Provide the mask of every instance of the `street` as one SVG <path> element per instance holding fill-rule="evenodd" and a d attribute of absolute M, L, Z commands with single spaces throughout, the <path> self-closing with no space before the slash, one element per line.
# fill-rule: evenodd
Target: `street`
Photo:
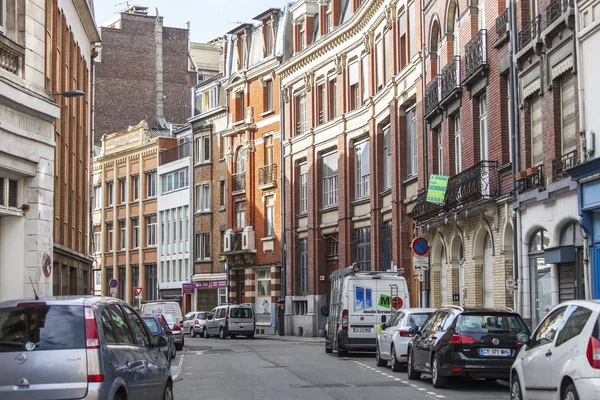
<path fill-rule="evenodd" d="M 504 382 L 487 382 L 483 380 L 466 380 L 453 382 L 448 389 L 434 389 L 427 376 L 416 382 L 408 381 L 406 373 L 393 373 L 390 368 L 376 367 L 375 360 L 372 354 L 352 354 L 348 357 L 340 358 L 335 354 L 325 354 L 322 339 L 279 337 L 248 339 L 243 338 L 222 340 L 215 338 L 205 339 L 186 336 L 184 349 L 172 363 L 175 378 L 174 393 L 176 399 L 197 399 L 207 397 L 214 399 L 345 399 L 364 399 L 368 397 L 379 399 L 466 399 L 481 400 L 508 397 L 508 385 Z"/>

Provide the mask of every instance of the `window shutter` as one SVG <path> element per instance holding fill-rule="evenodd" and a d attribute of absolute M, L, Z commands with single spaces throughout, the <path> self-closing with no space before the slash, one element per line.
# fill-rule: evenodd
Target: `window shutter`
<path fill-rule="evenodd" d="M 532 165 L 535 166 L 543 163 L 544 154 L 543 151 L 543 142 L 542 119 L 542 113 L 541 100 L 540 96 L 533 96 L 531 104 L 531 136 L 532 144 L 531 142 L 532 152 Z"/>
<path fill-rule="evenodd" d="M 562 135 L 562 154 L 566 154 L 577 149 L 576 117 L 575 110 L 575 79 L 574 74 L 566 73 L 561 80 L 561 113 Z"/>
<path fill-rule="evenodd" d="M 349 65 L 349 85 L 352 86 L 356 84 L 358 84 L 359 79 L 358 68 L 358 62 L 355 62 Z"/>
<path fill-rule="evenodd" d="M 362 96 L 363 102 L 366 100 L 369 95 L 369 82 L 368 84 L 369 78 L 369 72 L 368 57 L 366 56 L 362 58 Z"/>

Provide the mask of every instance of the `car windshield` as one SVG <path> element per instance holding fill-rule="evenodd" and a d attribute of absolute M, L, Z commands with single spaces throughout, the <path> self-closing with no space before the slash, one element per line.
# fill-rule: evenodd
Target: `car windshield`
<path fill-rule="evenodd" d="M 230 317 L 233 318 L 253 318 L 252 309 L 248 308 L 233 308 L 231 309 L 230 310 Z"/>
<path fill-rule="evenodd" d="M 423 313 L 421 314 L 410 314 L 408 317 L 407 326 L 416 326 L 421 327 L 423 324 L 427 319 L 431 313 Z"/>
<path fill-rule="evenodd" d="M 518 315 L 510 314 L 505 314 L 487 313 L 485 314 L 468 314 L 460 315 L 458 319 L 456 331 L 460 333 L 468 332 L 473 333 L 513 333 L 528 332 L 527 328 L 523 321 Z"/>
<path fill-rule="evenodd" d="M 43 303 L 33 303 L 9 308 L 0 308 L 0 352 L 33 351 L 50 350 L 81 349 L 85 347 L 84 307 L 80 306 L 47 305 Z"/>
<path fill-rule="evenodd" d="M 146 325 L 150 330 L 153 334 L 159 333 L 160 331 L 158 324 L 154 318 L 145 317 L 143 318 Z"/>

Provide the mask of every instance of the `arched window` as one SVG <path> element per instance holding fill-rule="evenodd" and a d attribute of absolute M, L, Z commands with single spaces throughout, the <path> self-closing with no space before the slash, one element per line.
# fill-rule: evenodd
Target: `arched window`
<path fill-rule="evenodd" d="M 580 227 L 578 223 L 573 221 L 563 227 L 560 238 L 560 245 L 563 246 L 573 245 L 576 246 L 583 246 L 583 238 Z"/>
<path fill-rule="evenodd" d="M 551 279 L 551 267 L 545 261 L 544 252 L 549 246 L 550 239 L 547 231 L 542 229 L 537 231 L 530 237 L 529 246 L 529 254 L 530 266 L 532 305 L 533 310 L 532 317 L 532 326 L 536 326 L 541 320 L 548 313 L 552 307 Z"/>
<path fill-rule="evenodd" d="M 246 161 L 247 149 L 244 147 L 240 147 L 237 152 L 236 159 L 236 173 L 244 173 L 246 170 Z"/>

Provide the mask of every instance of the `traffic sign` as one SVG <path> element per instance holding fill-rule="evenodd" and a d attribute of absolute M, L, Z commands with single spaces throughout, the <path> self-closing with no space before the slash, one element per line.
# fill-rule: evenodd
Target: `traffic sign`
<path fill-rule="evenodd" d="M 429 257 L 428 255 L 424 256 L 421 256 L 413 255 L 413 268 L 416 270 L 429 270 Z"/>
<path fill-rule="evenodd" d="M 415 254 L 419 256 L 424 256 L 428 254 L 430 249 L 429 244 L 427 239 L 423 237 L 416 237 L 412 242 L 411 244 L 411 248 L 414 254 Z"/>
<path fill-rule="evenodd" d="M 135 287 L 134 289 L 137 296 L 141 296 L 141 295 L 143 288 L 141 287 Z"/>
<path fill-rule="evenodd" d="M 403 300 L 399 297 L 393 297 L 392 300 L 391 304 L 393 309 L 397 309 L 396 310 L 401 308 L 403 304 Z"/>
<path fill-rule="evenodd" d="M 109 282 L 110 289 L 111 288 L 117 288 L 118 286 L 118 281 L 115 279 L 111 279 Z"/>
<path fill-rule="evenodd" d="M 110 294 L 112 297 L 116 297 L 117 291 L 117 289 L 115 288 L 110 288 Z"/>
<path fill-rule="evenodd" d="M 418 278 L 420 282 L 423 282 L 424 280 L 424 273 L 423 271 L 419 271 Z"/>

